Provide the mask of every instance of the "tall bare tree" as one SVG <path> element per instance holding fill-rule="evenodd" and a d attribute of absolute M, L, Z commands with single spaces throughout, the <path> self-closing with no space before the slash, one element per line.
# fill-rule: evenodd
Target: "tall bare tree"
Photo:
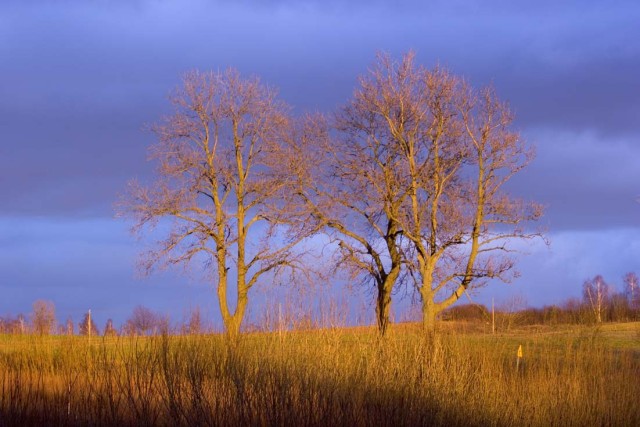
<path fill-rule="evenodd" d="M 48 335 L 54 331 L 56 326 L 55 309 L 54 302 L 42 300 L 38 300 L 33 303 L 32 322 L 34 333 L 41 335 Z"/>
<path fill-rule="evenodd" d="M 402 200 L 401 191 L 395 179 L 394 160 L 381 141 L 349 133 L 351 115 L 356 115 L 358 106 L 355 102 L 344 110 L 344 116 L 338 116 L 331 126 L 342 131 L 338 137 L 328 137 L 331 131 L 325 118 L 318 116 L 308 117 L 293 139 L 290 151 L 281 157 L 289 159 L 289 173 L 298 178 L 291 181 L 293 187 L 289 191 L 288 209 L 296 215 L 310 215 L 309 227 L 322 229 L 336 245 L 335 265 L 345 268 L 351 279 L 373 284 L 376 290 L 376 310 L 378 327 L 383 336 L 388 328 L 392 291 L 401 272 L 400 228 L 396 219 Z"/>
<path fill-rule="evenodd" d="M 103 334 L 105 337 L 112 336 L 116 336 L 118 335 L 117 331 L 114 326 L 113 321 L 110 317 L 106 322 Z"/>
<path fill-rule="evenodd" d="M 197 335 L 203 333 L 205 328 L 203 324 L 201 311 L 199 307 L 197 306 L 191 310 L 188 322 L 182 326 L 182 334 Z"/>
<path fill-rule="evenodd" d="M 281 218 L 274 207 L 278 206 L 277 196 L 282 189 L 281 175 L 271 173 L 279 161 L 273 154 L 289 128 L 288 108 L 276 98 L 274 91 L 264 86 L 256 79 L 242 79 L 236 71 L 230 70 L 223 73 L 189 73 L 184 79 L 183 85 L 171 99 L 175 112 L 153 128 L 159 141 L 151 150 L 151 158 L 158 162 L 158 180 L 149 186 L 131 183 L 129 194 L 122 204 L 124 211 L 136 219 L 135 231 L 143 232 L 162 221 L 171 227 L 165 238 L 159 241 L 156 249 L 147 254 L 143 268 L 148 271 L 157 266 L 201 261 L 211 268 L 216 285 L 218 301 L 225 329 L 230 336 L 238 335 L 247 306 L 249 290 L 262 278 L 288 267 L 296 267 L 302 254 L 292 249 L 303 237 L 284 234 Z M 235 308 L 228 294 L 235 280 Z"/>
<path fill-rule="evenodd" d="M 603 315 L 609 301 L 611 289 L 610 285 L 609 285 L 600 274 L 591 279 L 585 281 L 583 285 L 583 296 L 584 300 L 589 306 L 593 312 L 596 323 L 601 323 L 603 320 Z"/>
<path fill-rule="evenodd" d="M 426 100 L 416 108 L 417 115 L 427 117 L 423 134 L 416 132 L 416 137 L 399 131 L 397 138 L 403 142 L 410 184 L 409 194 L 411 202 L 402 221 L 404 233 L 415 253 L 411 267 L 423 303 L 423 319 L 425 326 L 433 325 L 437 314 L 458 300 L 468 289 L 481 286 L 489 279 L 510 280 L 514 275 L 516 242 L 542 236 L 539 232 L 528 230 L 526 226 L 543 215 L 541 205 L 512 197 L 503 189 L 504 185 L 530 162 L 532 155 L 517 133 L 511 130 L 512 116 L 507 105 L 498 100 L 491 88 L 475 90 L 459 79 L 441 70 L 423 71 L 422 84 L 426 89 Z M 407 124 L 399 123 L 399 129 L 412 127 L 411 114 Z"/>
<path fill-rule="evenodd" d="M 627 299 L 629 306 L 636 314 L 640 309 L 640 281 L 635 272 L 630 272 L 625 275 L 623 279 L 625 286 L 625 295 Z"/>
<path fill-rule="evenodd" d="M 131 316 L 126 322 L 126 328 L 131 334 L 140 335 L 147 335 L 156 333 L 159 328 L 158 322 L 160 317 L 157 313 L 146 307 L 139 305 L 134 308 Z"/>
<path fill-rule="evenodd" d="M 79 324 L 79 334 L 87 336 L 99 336 L 99 331 L 93 318 L 91 315 L 91 309 L 85 313 L 82 320 Z"/>
<path fill-rule="evenodd" d="M 508 279 L 514 262 L 508 255 L 513 249 L 513 241 L 538 236 L 536 232 L 526 232 L 522 224 L 538 219 L 542 212 L 538 205 L 511 198 L 502 189 L 503 185 L 529 162 L 531 155 L 516 133 L 509 130 L 512 119 L 507 107 L 496 98 L 492 90 L 474 91 L 460 79 L 441 69 L 430 70 L 415 65 L 413 53 L 408 53 L 399 63 L 382 54 L 369 74 L 360 78 L 360 85 L 349 104 L 337 114 L 329 127 L 320 119 L 309 119 L 298 135 L 290 157 L 301 161 L 289 161 L 299 187 L 290 192 L 302 199 L 311 213 L 339 243 L 339 262 L 364 279 L 372 280 L 377 289 L 376 309 L 379 329 L 384 334 L 388 324 L 391 294 L 399 279 L 411 280 L 421 295 L 424 326 L 432 327 L 437 314 L 458 300 L 465 290 L 480 285 L 488 278 Z"/>
<path fill-rule="evenodd" d="M 66 321 L 65 326 L 65 334 L 70 336 L 74 335 L 74 324 L 72 319 L 71 316 L 69 316 Z"/>

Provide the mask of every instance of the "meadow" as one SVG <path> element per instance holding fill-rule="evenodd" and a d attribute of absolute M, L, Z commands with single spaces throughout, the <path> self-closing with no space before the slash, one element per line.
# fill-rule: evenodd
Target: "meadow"
<path fill-rule="evenodd" d="M 607 324 L 596 327 L 583 326 L 525 327 L 497 334 L 487 333 L 486 326 L 463 322 L 441 322 L 435 332 L 425 333 L 416 324 L 396 324 L 382 341 L 374 329 L 363 327 L 245 334 L 232 346 L 221 335 L 128 337 L 29 336 L 0 335 L 0 425 L 297 425 L 383 425 L 394 426 L 435 425 L 527 425 L 538 426 L 561 425 L 640 425 L 640 322 Z M 517 362 L 517 349 L 521 344 L 523 358 Z"/>

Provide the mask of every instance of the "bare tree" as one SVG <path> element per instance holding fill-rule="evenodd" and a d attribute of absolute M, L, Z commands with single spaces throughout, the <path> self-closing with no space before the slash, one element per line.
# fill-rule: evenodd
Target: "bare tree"
<path fill-rule="evenodd" d="M 65 333 L 70 336 L 74 335 L 74 324 L 72 319 L 70 315 L 67 319 L 65 327 Z"/>
<path fill-rule="evenodd" d="M 201 311 L 199 307 L 196 307 L 191 310 L 188 322 L 182 326 L 182 334 L 195 335 L 202 334 L 204 330 Z"/>
<path fill-rule="evenodd" d="M 122 326 L 121 329 L 121 333 L 122 335 L 126 335 L 132 337 L 137 335 L 138 333 L 135 328 L 131 323 L 130 321 L 126 321 Z"/>
<path fill-rule="evenodd" d="M 27 326 L 25 321 L 25 317 L 22 313 L 18 315 L 16 319 L 16 330 L 18 334 L 23 334 L 27 333 Z"/>
<path fill-rule="evenodd" d="M 537 220 L 543 213 L 540 205 L 511 197 L 502 187 L 529 163 L 533 155 L 517 134 L 510 129 L 513 117 L 506 104 L 499 101 L 491 88 L 475 90 L 462 81 L 441 70 L 430 71 L 418 69 L 418 84 L 425 88 L 423 97 L 411 109 L 401 106 L 399 118 L 393 128 L 403 152 L 409 183 L 409 203 L 401 219 L 403 234 L 415 252 L 408 260 L 423 306 L 423 322 L 426 327 L 432 326 L 438 313 L 455 302 L 469 289 L 481 286 L 489 279 L 508 281 L 517 274 L 513 271 L 517 242 L 541 236 L 540 232 L 527 230 L 527 224 Z M 388 67 L 389 76 L 394 68 Z"/>
<path fill-rule="evenodd" d="M 110 317 L 105 324 L 104 333 L 103 331 L 104 336 L 116 336 L 118 335 L 116 329 L 114 328 L 113 321 Z"/>
<path fill-rule="evenodd" d="M 26 327 L 23 314 L 19 314 L 17 317 L 13 318 L 9 316 L 4 318 L 0 318 L 0 333 L 15 334 L 24 334 L 26 331 Z"/>
<path fill-rule="evenodd" d="M 339 264 L 348 266 L 353 274 L 375 284 L 377 291 L 376 309 L 379 329 L 384 334 L 388 324 L 391 293 L 398 283 L 413 282 L 421 297 L 424 326 L 433 327 L 436 315 L 459 299 L 465 290 L 478 286 L 490 278 L 508 279 L 514 263 L 509 254 L 513 249 L 513 241 L 540 236 L 535 232 L 525 232 L 523 224 L 537 219 L 542 213 L 538 205 L 510 198 L 502 189 L 503 185 L 529 162 L 532 156 L 516 133 L 509 131 L 512 117 L 506 106 L 498 101 L 491 90 L 474 91 L 460 79 L 440 69 L 430 70 L 415 65 L 410 52 L 399 63 L 382 54 L 369 74 L 362 78 L 351 102 L 337 114 L 332 126 L 325 125 L 322 119 L 311 118 L 298 133 L 288 161 L 298 186 L 290 192 L 303 201 L 310 213 L 339 244 Z"/>
<path fill-rule="evenodd" d="M 279 162 L 272 154 L 290 125 L 286 106 L 277 100 L 274 91 L 260 84 L 257 79 L 242 80 L 236 71 L 230 70 L 223 73 L 189 73 L 184 79 L 183 85 L 171 99 L 175 112 L 153 128 L 159 141 L 151 150 L 151 155 L 158 163 L 158 181 L 147 187 L 132 182 L 128 196 L 122 203 L 122 212 L 135 217 L 135 231 L 145 231 L 164 219 L 172 226 L 164 240 L 158 241 L 158 249 L 148 253 L 143 267 L 147 272 L 156 266 L 202 261 L 211 269 L 217 288 L 218 301 L 225 329 L 230 336 L 238 335 L 247 306 L 249 291 L 259 280 L 284 268 L 297 266 L 301 255 L 293 251 L 294 245 L 302 239 L 298 236 L 284 236 L 282 222 L 270 207 L 283 185 L 280 175 L 269 173 Z M 236 306 L 230 306 L 227 295 L 235 279 Z"/>
<path fill-rule="evenodd" d="M 99 336 L 99 331 L 96 325 L 94 320 L 91 315 L 90 309 L 84 316 L 82 320 L 79 324 L 79 334 L 87 336 Z"/>
<path fill-rule="evenodd" d="M 281 156 L 287 160 L 288 173 L 297 178 L 291 181 L 289 208 L 292 213 L 313 218 L 308 223 L 309 227 L 321 228 L 337 246 L 335 264 L 348 272 L 350 279 L 373 285 L 376 290 L 376 315 L 379 330 L 383 336 L 388 328 L 392 291 L 401 273 L 401 236 L 397 218 L 403 199 L 403 190 L 397 181 L 393 153 L 388 150 L 383 141 L 360 134 L 350 128 L 359 128 L 355 122 L 360 114 L 361 103 L 356 100 L 344 109 L 343 114 L 336 117 L 332 127 L 340 133 L 335 137 L 329 137 L 331 130 L 326 119 L 320 116 L 308 117 L 293 138 L 288 152 Z M 369 123 L 361 126 L 376 127 L 379 123 Z"/>
<path fill-rule="evenodd" d="M 514 326 L 519 324 L 522 320 L 524 316 L 523 312 L 527 306 L 526 298 L 522 295 L 513 295 L 506 298 L 502 303 L 498 305 L 497 310 L 502 321 L 502 324 L 500 329 L 508 331 Z"/>
<path fill-rule="evenodd" d="M 627 297 L 624 292 L 612 292 L 608 299 L 608 303 L 606 308 L 608 315 L 609 320 L 617 322 L 626 321 L 633 317 L 628 298 Z"/>
<path fill-rule="evenodd" d="M 601 323 L 603 319 L 603 313 L 609 301 L 610 287 L 605 281 L 601 275 L 597 275 L 592 279 L 585 281 L 583 285 L 583 297 L 585 302 L 586 302 L 593 312 L 596 323 Z"/>
<path fill-rule="evenodd" d="M 158 315 L 148 308 L 140 305 L 137 305 L 134 309 L 130 318 L 126 322 L 126 329 L 130 334 L 141 335 L 146 335 L 155 333 L 159 327 L 160 316 Z"/>
<path fill-rule="evenodd" d="M 57 324 L 55 316 L 55 307 L 52 301 L 38 300 L 33 303 L 32 322 L 34 333 L 41 335 L 47 335 L 55 331 L 56 324 Z"/>
<path fill-rule="evenodd" d="M 636 273 L 630 272 L 624 276 L 625 294 L 629 304 L 629 306 L 636 314 L 640 309 L 640 281 Z"/>

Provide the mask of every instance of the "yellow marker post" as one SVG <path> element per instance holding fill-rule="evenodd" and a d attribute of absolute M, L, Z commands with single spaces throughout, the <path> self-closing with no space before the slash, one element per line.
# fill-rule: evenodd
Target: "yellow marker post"
<path fill-rule="evenodd" d="M 521 363 L 522 357 L 523 359 L 523 354 L 522 345 L 519 345 L 517 352 L 517 368 L 518 370 Z"/>

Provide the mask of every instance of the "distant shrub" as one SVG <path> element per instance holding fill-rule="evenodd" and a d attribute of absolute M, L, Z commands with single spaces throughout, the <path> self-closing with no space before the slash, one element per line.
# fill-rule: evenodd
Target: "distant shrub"
<path fill-rule="evenodd" d="M 486 321 L 491 319 L 491 313 L 484 305 L 478 304 L 464 304 L 451 307 L 445 310 L 441 315 L 441 320 L 470 321 Z"/>

